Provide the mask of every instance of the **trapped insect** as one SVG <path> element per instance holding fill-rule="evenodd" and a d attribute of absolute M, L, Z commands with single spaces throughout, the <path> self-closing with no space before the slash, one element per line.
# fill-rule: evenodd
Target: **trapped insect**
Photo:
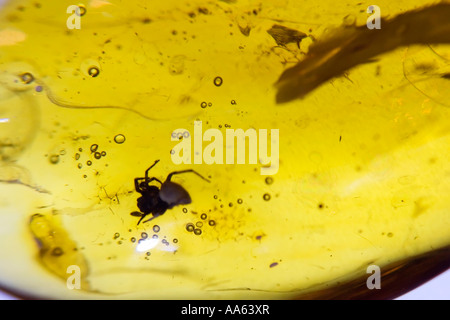
<path fill-rule="evenodd" d="M 177 205 L 187 204 L 191 203 L 191 198 L 188 192 L 180 185 L 171 181 L 173 175 L 191 172 L 208 182 L 211 182 L 192 169 L 171 172 L 163 183 L 155 177 L 149 178 L 148 173 L 160 160 L 156 160 L 145 172 L 145 177 L 138 177 L 134 179 L 136 193 L 137 192 L 142 195 L 137 200 L 137 205 L 140 211 L 140 212 L 134 211 L 130 215 L 140 217 L 138 224 L 148 215 L 152 213 L 152 217 L 144 222 L 144 223 L 164 214 L 168 208 L 170 209 Z M 153 181 L 157 181 L 161 186 L 160 188 L 154 185 L 149 185 Z"/>

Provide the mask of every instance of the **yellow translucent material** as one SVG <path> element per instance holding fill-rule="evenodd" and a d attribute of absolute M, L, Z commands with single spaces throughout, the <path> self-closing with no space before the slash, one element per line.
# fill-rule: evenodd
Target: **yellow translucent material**
<path fill-rule="evenodd" d="M 312 43 L 338 27 L 366 24 L 368 3 L 321 1 L 85 1 L 80 29 L 67 29 L 69 0 L 8 2 L 0 13 L 0 100 L 0 285 L 30 296 L 57 298 L 262 298 L 273 299 L 290 298 L 366 274 L 368 265 L 382 266 L 450 244 L 450 164 L 450 114 L 449 45 L 401 47 L 335 77 L 303 98 L 276 105 L 276 82 L 282 72 L 303 58 Z M 203 130 L 217 128 L 225 135 L 226 129 L 279 129 L 279 171 L 271 176 L 260 175 L 261 164 L 173 164 L 170 151 L 180 142 L 171 140 L 174 130 L 182 129 L 194 134 L 194 120 L 202 121 Z M 189 192 L 193 203 L 175 207 L 148 223 L 137 224 L 138 218 L 129 214 L 137 209 L 134 183 L 157 158 L 162 161 L 148 173 L 163 181 L 171 171 L 193 169 L 212 181 L 208 183 L 189 173 L 172 178 Z M 426 5 L 426 1 L 379 1 L 383 18 Z M 297 42 L 285 43 L 273 35 L 274 24 L 296 31 Z M 68 289 L 68 266 L 80 266 L 82 289 Z"/>

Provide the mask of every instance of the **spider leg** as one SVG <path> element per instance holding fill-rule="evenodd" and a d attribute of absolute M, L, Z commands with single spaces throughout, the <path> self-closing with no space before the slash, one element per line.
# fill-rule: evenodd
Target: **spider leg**
<path fill-rule="evenodd" d="M 185 173 L 191 172 L 195 174 L 204 180 L 208 182 L 210 182 L 209 180 L 205 178 L 201 175 L 192 169 L 187 169 L 189 170 L 175 171 L 173 172 L 168 175 L 166 181 L 170 181 L 173 175 Z"/>
<path fill-rule="evenodd" d="M 156 160 L 153 165 L 150 166 L 145 172 L 145 178 L 148 179 L 148 172 L 161 160 Z"/>
<path fill-rule="evenodd" d="M 142 214 L 142 215 L 139 220 L 137 224 L 138 225 L 139 225 L 141 221 L 142 221 L 145 216 L 147 216 L 147 214 Z M 146 222 L 145 220 L 144 224 Z"/>
<path fill-rule="evenodd" d="M 144 221 L 143 223 L 149 222 L 150 221 L 158 217 L 159 216 L 161 215 L 159 214 L 157 214 L 153 216 L 149 219 Z M 141 219 L 142 221 L 143 216 L 139 221 L 139 223 Z"/>

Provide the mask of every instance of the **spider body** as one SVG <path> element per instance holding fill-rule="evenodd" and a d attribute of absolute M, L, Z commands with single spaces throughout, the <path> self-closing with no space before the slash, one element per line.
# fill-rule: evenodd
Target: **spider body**
<path fill-rule="evenodd" d="M 136 192 L 140 193 L 142 195 L 137 200 L 137 206 L 141 212 L 132 212 L 131 215 L 140 217 L 138 224 L 147 216 L 151 214 L 153 216 L 144 222 L 144 223 L 164 214 L 167 210 L 172 208 L 177 205 L 187 204 L 191 203 L 191 198 L 189 194 L 181 185 L 171 181 L 172 176 L 178 174 L 190 172 L 194 173 L 209 183 L 209 181 L 192 169 L 171 172 L 163 183 L 155 177 L 149 177 L 148 173 L 160 160 L 156 160 L 154 164 L 145 171 L 145 177 L 139 177 L 134 179 Z M 156 185 L 149 185 L 153 181 L 157 181 L 161 186 L 159 189 Z"/>

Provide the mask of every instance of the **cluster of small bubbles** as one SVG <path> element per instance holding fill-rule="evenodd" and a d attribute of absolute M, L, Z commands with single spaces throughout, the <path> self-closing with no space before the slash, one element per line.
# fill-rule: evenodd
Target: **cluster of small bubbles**
<path fill-rule="evenodd" d="M 267 185 L 271 185 L 273 182 L 273 178 L 271 177 L 267 177 L 265 178 L 265 182 Z"/>
<path fill-rule="evenodd" d="M 23 73 L 19 75 L 21 80 L 24 84 L 29 84 L 34 81 L 34 77 L 31 73 L 27 72 L 25 73 Z"/>
<path fill-rule="evenodd" d="M 204 220 L 208 217 L 207 216 L 204 212 L 202 215 L 201 213 L 201 219 Z"/>
<path fill-rule="evenodd" d="M 266 193 L 263 195 L 263 199 L 266 201 L 269 201 L 271 198 L 270 194 Z"/>
<path fill-rule="evenodd" d="M 227 124 L 224 124 L 224 127 L 227 128 L 231 128 L 231 125 Z"/>
<path fill-rule="evenodd" d="M 158 233 L 160 231 L 160 227 L 158 225 L 154 225 L 153 227 L 153 231 L 156 233 Z"/>
<path fill-rule="evenodd" d="M 113 239 L 115 240 L 119 238 L 120 236 L 120 234 L 119 233 L 115 233 Z"/>
<path fill-rule="evenodd" d="M 114 138 L 115 143 L 120 144 L 124 143 L 126 139 L 124 135 L 122 134 L 117 134 Z"/>
<path fill-rule="evenodd" d="M 162 241 L 161 242 L 167 246 L 168 244 L 169 246 L 169 242 L 165 239 L 162 239 Z"/>
<path fill-rule="evenodd" d="M 214 85 L 218 87 L 222 85 L 223 84 L 223 80 L 220 76 L 216 76 L 218 77 L 215 77 L 213 83 L 214 81 Z"/>
<path fill-rule="evenodd" d="M 60 158 L 58 154 L 54 154 L 50 156 L 49 159 L 50 163 L 55 164 L 57 164 L 59 162 Z"/>
<path fill-rule="evenodd" d="M 141 238 L 143 239 L 147 239 L 148 235 L 146 232 L 142 232 L 141 234 Z"/>
<path fill-rule="evenodd" d="M 92 77 L 97 77 L 99 75 L 100 71 L 98 67 L 94 66 L 93 66 L 88 69 L 88 74 Z"/>

